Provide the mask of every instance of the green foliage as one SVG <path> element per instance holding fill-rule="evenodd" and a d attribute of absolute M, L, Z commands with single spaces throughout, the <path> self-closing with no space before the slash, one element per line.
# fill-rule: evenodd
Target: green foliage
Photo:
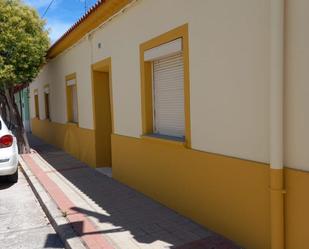
<path fill-rule="evenodd" d="M 44 29 L 45 22 L 41 19 L 36 10 L 29 7 L 24 4 L 19 0 L 0 0 L 0 88 L 12 86 L 13 84 L 29 83 L 36 77 L 39 71 L 40 67 L 44 62 L 45 55 L 49 45 L 48 31 Z"/>

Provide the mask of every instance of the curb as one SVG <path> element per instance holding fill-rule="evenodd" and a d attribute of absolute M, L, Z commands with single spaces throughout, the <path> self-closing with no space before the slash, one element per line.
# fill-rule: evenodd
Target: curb
<path fill-rule="evenodd" d="M 49 195 L 33 173 L 31 171 L 28 166 L 19 154 L 18 159 L 21 166 L 21 169 L 30 186 L 38 200 L 42 208 L 54 229 L 57 233 L 61 239 L 66 249 L 88 249 L 83 242 L 79 237 L 79 235 L 75 232 L 70 223 L 63 215 L 61 211 L 59 210 L 57 205 L 54 201 Z"/>

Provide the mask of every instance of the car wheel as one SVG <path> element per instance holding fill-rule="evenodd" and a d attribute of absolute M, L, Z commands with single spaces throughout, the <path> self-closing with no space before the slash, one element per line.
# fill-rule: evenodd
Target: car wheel
<path fill-rule="evenodd" d="M 13 183 L 17 183 L 18 179 L 18 170 L 16 170 L 16 171 L 13 175 L 9 175 L 8 178 L 9 182 Z"/>

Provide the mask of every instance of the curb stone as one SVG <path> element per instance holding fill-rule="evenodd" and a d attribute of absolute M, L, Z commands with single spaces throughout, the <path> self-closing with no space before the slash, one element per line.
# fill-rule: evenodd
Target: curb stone
<path fill-rule="evenodd" d="M 54 229 L 57 233 L 61 239 L 64 244 L 66 249 L 88 249 L 83 242 L 76 233 L 70 224 L 70 222 L 64 217 L 62 213 L 58 208 L 56 204 L 49 195 L 44 188 L 31 171 L 21 156 L 19 156 L 18 160 L 21 166 L 21 169 L 27 180 L 30 186 L 38 200 L 42 208 Z"/>

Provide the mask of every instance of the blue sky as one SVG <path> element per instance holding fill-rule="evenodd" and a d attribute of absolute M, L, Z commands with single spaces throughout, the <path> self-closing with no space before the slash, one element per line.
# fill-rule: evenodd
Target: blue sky
<path fill-rule="evenodd" d="M 85 11 L 85 0 L 54 0 L 53 4 L 52 4 L 44 18 L 47 22 L 46 26 L 50 30 L 50 34 L 51 42 L 55 42 L 60 36 L 83 15 Z M 52 0 L 24 0 L 24 4 L 25 3 L 37 9 L 41 16 L 42 16 L 51 1 Z M 88 10 L 98 0 L 86 0 Z"/>

